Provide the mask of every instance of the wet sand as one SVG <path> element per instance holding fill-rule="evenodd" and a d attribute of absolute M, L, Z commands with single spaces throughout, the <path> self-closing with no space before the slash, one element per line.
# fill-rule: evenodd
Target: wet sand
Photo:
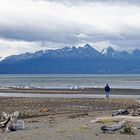
<path fill-rule="evenodd" d="M 140 108 L 140 101 L 137 99 L 108 99 L 104 98 L 100 99 L 86 98 L 83 99 L 77 98 L 32 98 L 0 97 L 0 114 L 3 110 L 8 113 L 12 113 L 17 110 L 21 113 L 20 114 L 19 118 L 24 119 L 25 123 L 25 130 L 21 131 L 12 132 L 8 133 L 0 132 L 0 139 L 5 140 L 20 140 L 18 139 L 27 140 L 84 140 L 94 140 L 92 139 L 106 140 L 110 139 L 115 140 L 125 140 L 129 139 L 133 140 L 139 140 L 140 134 L 140 130 L 136 130 L 136 135 L 123 135 L 118 131 L 112 134 L 103 134 L 99 128 L 104 124 L 94 124 L 90 122 L 97 117 L 106 116 L 111 115 L 112 111 L 122 108 L 125 108 L 131 110 L 135 108 Z M 101 89 L 89 89 L 85 92 L 92 93 L 96 93 L 101 94 Z M 48 93 L 53 92 L 54 94 L 54 91 L 59 93 L 63 90 L 49 90 Z M 140 127 L 140 123 L 131 124 L 136 127 Z M 129 95 L 133 90 L 128 90 L 127 88 L 128 93 L 124 93 Z M 124 90 L 114 91 L 123 94 Z M 134 92 L 138 94 L 139 89 Z M 81 92 L 77 89 L 76 92 Z M 70 89 L 68 92 L 72 92 Z M 65 89 L 65 93 L 67 93 Z"/>
<path fill-rule="evenodd" d="M 105 93 L 104 88 L 92 88 L 76 89 L 33 89 L 17 88 L 7 88 L 3 89 L 0 89 L 0 93 L 35 93 L 50 94 L 103 94 Z M 140 89 L 125 89 L 111 88 L 111 94 L 129 95 L 140 95 Z"/>

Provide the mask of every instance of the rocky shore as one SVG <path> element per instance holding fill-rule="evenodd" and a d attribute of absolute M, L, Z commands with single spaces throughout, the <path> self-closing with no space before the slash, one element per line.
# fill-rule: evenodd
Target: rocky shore
<path fill-rule="evenodd" d="M 25 120 L 25 130 L 13 132 L 8 133 L 0 132 L 1 139 L 6 140 L 16 140 L 20 139 L 25 140 L 63 140 L 85 140 L 85 139 L 89 140 L 98 139 L 105 140 L 109 139 L 116 140 L 116 139 L 120 140 L 124 140 L 131 139 L 139 140 L 140 134 L 140 130 L 136 130 L 136 135 L 124 135 L 118 132 L 111 134 L 103 134 L 100 129 L 103 124 L 94 124 L 90 122 L 97 117 L 99 117 L 111 115 L 112 112 L 118 109 L 127 109 L 130 111 L 134 109 L 140 108 L 140 99 L 116 99 L 108 98 L 110 99 L 102 98 L 46 98 L 24 97 L 0 97 L 0 114 L 4 111 L 8 113 L 13 113 L 15 110 L 20 112 L 19 118 Z M 134 123 L 130 124 L 140 129 L 140 123 Z M 59 90 L 55 92 L 60 92 Z M 95 89 L 94 92 L 95 94 Z M 11 93 L 6 93 L 9 94 Z"/>
<path fill-rule="evenodd" d="M 17 110 L 21 113 L 20 114 L 21 118 L 36 117 L 40 116 L 44 116 L 60 114 L 68 114 L 84 112 L 101 111 L 109 110 L 113 110 L 123 108 L 129 108 L 127 109 L 135 108 L 139 107 L 138 101 L 137 103 L 136 100 L 132 99 L 94 99 L 86 98 L 88 99 L 68 98 L 27 98 L 29 97 L 25 98 L 19 97 L 18 98 L 12 97 L 0 97 L 0 113 L 4 111 L 7 112 L 11 113 Z"/>

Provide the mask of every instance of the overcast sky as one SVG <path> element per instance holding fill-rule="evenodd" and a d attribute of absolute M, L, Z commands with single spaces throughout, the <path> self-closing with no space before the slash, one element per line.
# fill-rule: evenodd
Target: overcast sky
<path fill-rule="evenodd" d="M 140 0 L 114 0 L 94 0 L 0 0 L 0 56 L 5 57 L 12 54 L 18 54 L 26 52 L 34 52 L 38 50 L 52 49 L 66 47 L 64 46 L 72 47 L 73 45 L 80 46 L 87 43 L 93 45 L 96 49 L 100 50 L 109 46 L 111 46 L 115 49 L 120 50 L 132 50 L 136 48 L 140 48 Z"/>

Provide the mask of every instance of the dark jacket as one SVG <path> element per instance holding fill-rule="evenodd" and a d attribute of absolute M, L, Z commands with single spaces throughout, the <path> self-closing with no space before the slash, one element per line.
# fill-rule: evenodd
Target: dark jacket
<path fill-rule="evenodd" d="M 110 88 L 107 84 L 105 87 L 105 91 L 108 92 L 110 91 Z"/>

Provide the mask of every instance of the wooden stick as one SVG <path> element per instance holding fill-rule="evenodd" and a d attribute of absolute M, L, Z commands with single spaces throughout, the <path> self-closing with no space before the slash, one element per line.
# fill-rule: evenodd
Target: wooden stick
<path fill-rule="evenodd" d="M 1 119 L 4 121 L 0 122 L 0 128 L 2 128 L 6 127 L 6 125 L 10 120 L 10 115 L 6 114 L 8 113 L 2 112 L 1 117 Z"/>
<path fill-rule="evenodd" d="M 19 112 L 17 111 L 15 112 L 11 115 L 6 114 L 8 113 L 3 112 L 2 115 L 2 116 L 5 120 L 1 122 L 0 123 L 0 128 L 5 129 L 6 133 L 7 132 L 11 130 L 14 130 L 16 125 L 15 126 L 18 116 L 19 116 Z"/>
<path fill-rule="evenodd" d="M 124 122 L 140 122 L 140 116 L 110 116 L 108 117 L 104 117 L 96 118 L 95 120 L 91 120 L 92 123 L 101 122 L 118 122 L 124 120 L 126 121 Z"/>
<path fill-rule="evenodd" d="M 102 125 L 101 130 L 105 132 L 108 131 L 115 131 L 120 129 L 124 127 L 125 123 L 125 121 L 120 121 L 120 122 L 110 126 L 103 126 Z"/>
<path fill-rule="evenodd" d="M 10 117 L 10 121 L 7 123 L 5 131 L 7 132 L 12 131 L 16 131 L 16 122 L 19 115 L 19 112 L 17 111 L 13 113 Z"/>

